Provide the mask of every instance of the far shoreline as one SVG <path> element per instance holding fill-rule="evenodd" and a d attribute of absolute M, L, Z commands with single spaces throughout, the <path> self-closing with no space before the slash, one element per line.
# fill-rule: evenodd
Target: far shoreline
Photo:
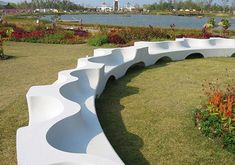
<path fill-rule="evenodd" d="M 224 12 L 218 13 L 212 13 L 190 12 L 181 12 L 163 11 L 152 11 L 148 12 L 62 12 L 54 13 L 50 12 L 46 13 L 25 13 L 17 14 L 15 15 L 35 16 L 52 15 L 70 15 L 85 14 L 83 15 L 89 14 L 94 15 L 105 14 L 110 15 L 108 14 L 119 15 L 162 15 L 177 16 L 194 17 L 200 16 L 205 17 L 235 17 L 235 14 L 229 13 L 222 13 Z"/>

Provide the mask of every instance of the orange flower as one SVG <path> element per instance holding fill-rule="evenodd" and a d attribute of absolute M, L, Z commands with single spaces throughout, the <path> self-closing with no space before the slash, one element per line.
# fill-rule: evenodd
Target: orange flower
<path fill-rule="evenodd" d="M 232 111 L 227 111 L 223 114 L 228 117 L 232 117 Z"/>
<path fill-rule="evenodd" d="M 224 113 L 226 110 L 226 104 L 224 105 L 221 103 L 219 107 L 220 111 L 220 112 Z"/>
<path fill-rule="evenodd" d="M 222 92 L 218 91 L 217 92 L 216 91 L 212 97 L 211 97 L 209 102 L 211 102 L 209 103 L 216 106 L 219 107 L 219 105 L 220 105 L 223 94 Z"/>
<path fill-rule="evenodd" d="M 230 95 L 228 97 L 228 104 L 227 102 L 228 106 L 228 111 L 232 112 L 234 100 L 234 96 Z"/>

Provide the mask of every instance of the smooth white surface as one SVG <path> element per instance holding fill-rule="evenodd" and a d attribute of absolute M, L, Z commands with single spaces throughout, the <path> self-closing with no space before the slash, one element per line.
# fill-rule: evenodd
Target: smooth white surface
<path fill-rule="evenodd" d="M 29 125 L 18 129 L 17 134 L 17 159 L 19 165 L 119 165 L 124 164 L 112 147 L 104 134 L 97 117 L 95 109 L 95 97 L 99 96 L 103 91 L 107 82 L 110 77 L 114 77 L 117 79 L 125 75 L 128 69 L 136 63 L 142 63 L 146 66 L 155 64 L 157 61 L 166 57 L 174 61 L 179 60 L 183 60 L 192 54 L 198 53 L 205 57 L 217 57 L 221 56 L 228 57 L 232 56 L 235 52 L 235 40 L 231 39 L 212 38 L 207 40 L 203 39 L 178 39 L 175 41 L 153 42 L 136 42 L 134 46 L 124 48 L 108 49 L 98 49 L 94 51 L 94 57 L 80 58 L 78 61 L 77 68 L 59 72 L 57 81 L 51 85 L 43 86 L 35 86 L 30 88 L 27 94 L 27 98 L 29 113 Z"/>

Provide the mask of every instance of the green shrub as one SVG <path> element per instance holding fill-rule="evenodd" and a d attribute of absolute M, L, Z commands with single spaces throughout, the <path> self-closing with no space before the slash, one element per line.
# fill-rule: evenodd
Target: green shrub
<path fill-rule="evenodd" d="M 227 150 L 233 153 L 235 153 L 235 134 L 231 133 L 228 133 L 224 135 L 223 142 L 225 148 L 227 148 Z"/>
<path fill-rule="evenodd" d="M 134 41 L 142 40 L 143 41 L 149 41 L 155 38 L 156 39 L 173 39 L 171 35 L 168 30 L 163 29 L 159 28 L 125 28 L 127 29 L 123 29 L 119 31 L 118 32 L 119 36 L 124 40 L 127 42 Z"/>
<path fill-rule="evenodd" d="M 60 42 L 64 39 L 65 35 L 61 33 L 56 33 L 54 34 L 50 34 L 45 36 L 41 39 L 39 41 L 43 43 L 46 43 L 55 44 L 62 43 Z"/>
<path fill-rule="evenodd" d="M 219 116 L 215 116 L 211 115 L 207 116 L 209 114 L 205 114 L 207 115 L 202 117 L 205 118 L 201 121 L 200 126 L 202 132 L 207 136 L 212 138 L 214 137 L 218 137 L 222 135 L 222 126 L 218 117 Z"/>
<path fill-rule="evenodd" d="M 62 33 L 64 33 L 64 38 L 69 39 L 69 38 L 73 38 L 75 34 L 75 32 L 71 30 L 66 30 Z"/>
<path fill-rule="evenodd" d="M 93 37 L 88 40 L 88 44 L 92 46 L 100 46 L 104 44 L 108 43 L 108 37 L 105 35 L 98 35 L 94 37 Z"/>

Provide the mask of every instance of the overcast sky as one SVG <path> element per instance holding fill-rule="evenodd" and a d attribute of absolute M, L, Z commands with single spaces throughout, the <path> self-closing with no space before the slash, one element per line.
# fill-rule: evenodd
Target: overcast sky
<path fill-rule="evenodd" d="M 109 5 L 112 5 L 114 0 L 71 0 L 71 1 L 84 5 L 96 6 L 100 6 L 103 2 L 105 2 Z M 157 0 L 119 0 L 121 4 L 121 6 L 122 6 L 128 2 L 132 3 L 130 4 L 134 4 L 136 3 L 140 5 L 152 3 L 157 2 Z M 20 2 L 24 0 L 2 0 L 4 1 L 15 2 Z M 216 0 L 214 1 L 218 1 L 220 0 Z M 29 1 L 31 0 L 27 0 Z"/>

